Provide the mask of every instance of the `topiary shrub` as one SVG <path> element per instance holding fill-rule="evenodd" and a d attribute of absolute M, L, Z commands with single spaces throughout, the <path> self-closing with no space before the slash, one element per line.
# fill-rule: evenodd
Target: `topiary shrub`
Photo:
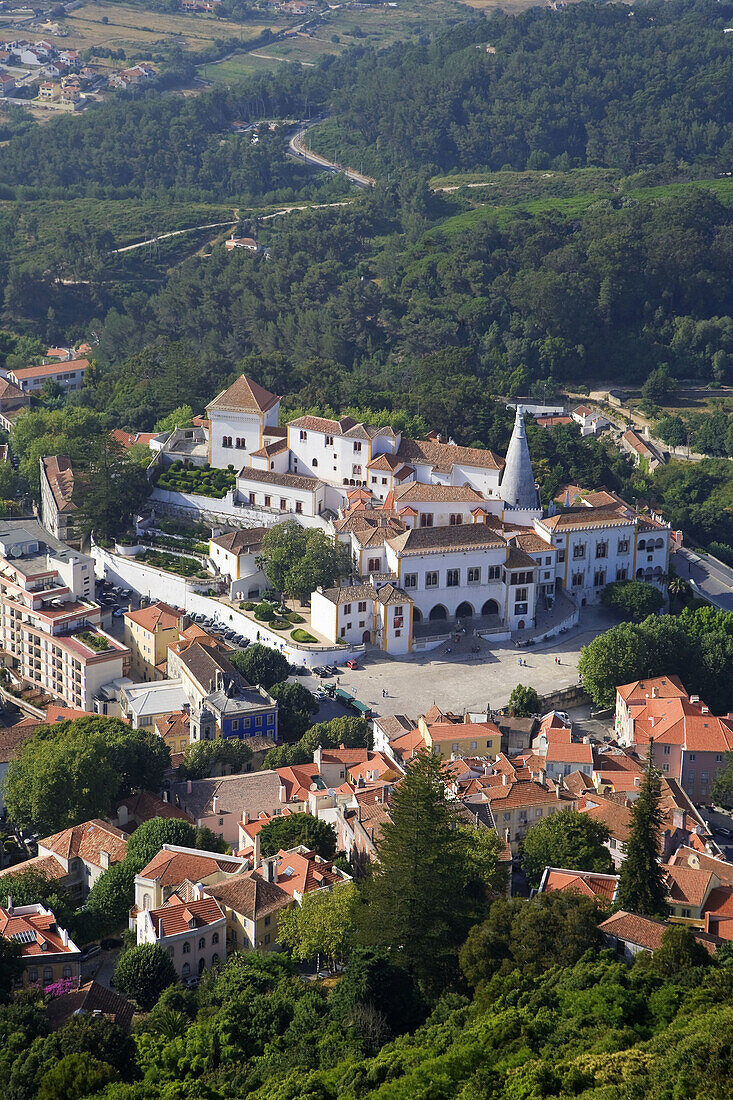
<path fill-rule="evenodd" d="M 301 628 L 297 628 L 292 631 L 290 636 L 294 641 L 304 643 L 316 643 L 317 639 L 307 631 Z"/>

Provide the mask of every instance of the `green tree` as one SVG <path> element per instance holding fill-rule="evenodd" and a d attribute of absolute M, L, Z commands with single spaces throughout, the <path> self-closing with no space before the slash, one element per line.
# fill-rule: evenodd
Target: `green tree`
<path fill-rule="evenodd" d="M 644 619 L 653 614 L 663 606 L 664 598 L 659 590 L 654 586 L 645 582 L 633 580 L 624 582 L 614 582 L 607 584 L 602 593 L 601 598 L 603 605 L 616 611 L 636 621 Z"/>
<path fill-rule="evenodd" d="M 344 956 L 354 932 L 354 912 L 357 901 L 357 890 L 353 883 L 344 883 L 327 891 L 313 891 L 305 894 L 301 905 L 282 911 L 278 922 L 278 942 L 290 949 L 294 958 L 303 961 L 313 960 L 319 955 L 326 955 L 332 970 Z"/>
<path fill-rule="evenodd" d="M 114 931 L 126 924 L 130 908 L 134 903 L 134 883 L 136 871 L 131 863 L 127 859 L 108 868 L 91 888 L 82 917 L 80 928 L 85 934 L 84 938 L 88 939 Z"/>
<path fill-rule="evenodd" d="M 216 765 L 225 765 L 228 773 L 235 774 L 244 771 L 252 756 L 252 749 L 246 742 L 231 738 L 217 738 L 210 741 L 201 741 L 190 744 L 186 749 L 180 771 L 182 777 L 195 780 L 210 776 Z"/>
<path fill-rule="evenodd" d="M 695 663 L 693 649 L 685 623 L 671 616 L 663 616 L 658 618 L 650 618 L 639 624 L 623 623 L 595 637 L 590 644 L 582 648 L 578 666 L 585 687 L 597 706 L 607 708 L 614 706 L 616 686 L 662 674 L 683 674 L 687 678 Z"/>
<path fill-rule="evenodd" d="M 319 746 L 323 748 L 337 748 L 341 746 L 348 748 L 364 747 L 372 749 L 372 736 L 369 722 L 362 718 L 354 716 L 345 716 L 311 726 L 296 744 L 286 744 L 278 746 L 268 751 L 264 759 L 264 767 L 274 768 L 312 762 L 314 752 Z"/>
<path fill-rule="evenodd" d="M 307 813 L 298 813 L 286 816 L 277 815 L 264 825 L 260 831 L 261 852 L 264 857 L 274 855 L 282 849 L 289 849 L 299 845 L 304 845 L 325 859 L 333 860 L 336 850 L 336 835 L 332 825 Z"/>
<path fill-rule="evenodd" d="M 20 945 L 3 937 L 0 940 L 0 1004 L 8 1000 L 13 989 L 15 980 L 23 973 L 24 963 L 21 953 Z"/>
<path fill-rule="evenodd" d="M 181 405 L 163 417 L 157 420 L 154 427 L 154 431 L 158 433 L 169 432 L 177 428 L 189 427 L 194 415 L 193 408 L 189 405 Z"/>
<path fill-rule="evenodd" d="M 657 404 L 665 404 L 676 393 L 677 385 L 676 380 L 670 376 L 669 368 L 665 365 L 653 370 L 648 376 L 642 387 L 642 396 L 647 400 Z"/>
<path fill-rule="evenodd" d="M 312 692 L 299 683 L 291 683 L 286 681 L 274 684 L 269 690 L 271 695 L 278 701 L 278 733 L 281 740 L 292 742 L 299 740 L 311 724 L 311 719 L 319 710 L 318 704 Z"/>
<path fill-rule="evenodd" d="M 724 754 L 722 764 L 715 773 L 712 784 L 711 793 L 713 802 L 727 809 L 733 809 L 733 752 L 729 751 Z"/>
<path fill-rule="evenodd" d="M 5 875 L 0 880 L 0 904 L 6 905 L 8 895 L 12 896 L 14 906 L 23 906 L 38 903 L 42 904 L 52 911 L 61 925 L 69 930 L 76 906 L 71 896 L 62 884 L 45 876 L 42 872 L 32 867 L 25 869 L 23 864 L 19 864 L 13 873 Z"/>
<path fill-rule="evenodd" d="M 675 573 L 671 573 L 668 585 L 668 590 L 670 597 L 671 606 L 683 604 L 689 598 L 691 591 L 690 585 L 686 580 Z"/>
<path fill-rule="evenodd" d="M 652 966 L 661 979 L 667 979 L 698 967 L 709 967 L 712 962 L 712 957 L 703 945 L 695 937 L 691 929 L 685 926 L 672 924 L 666 929 L 662 936 L 662 945 L 653 953 Z"/>
<path fill-rule="evenodd" d="M 285 680 L 289 674 L 290 668 L 287 658 L 281 653 L 269 647 L 256 643 L 231 655 L 231 662 L 251 685 L 255 686 L 259 685 L 268 691 L 272 686 Z"/>
<path fill-rule="evenodd" d="M 64 1056 L 48 1069 L 41 1080 L 36 1100 L 78 1100 L 100 1090 L 115 1077 L 114 1071 L 110 1065 L 85 1052 L 81 1052 Z"/>
<path fill-rule="evenodd" d="M 634 802 L 630 811 L 631 821 L 629 837 L 624 847 L 625 858 L 621 866 L 617 901 L 620 908 L 649 917 L 666 917 L 668 909 L 664 875 L 660 862 L 660 833 L 664 820 L 664 814 L 661 807 L 661 778 L 653 759 L 653 745 L 650 741 L 646 766 L 638 797 Z"/>
<path fill-rule="evenodd" d="M 538 886 L 545 868 L 549 866 L 608 874 L 613 874 L 614 866 L 609 851 L 604 845 L 610 838 L 610 834 L 605 826 L 572 809 L 566 809 L 541 820 L 527 831 L 522 847 L 522 863 L 531 885 Z"/>
<path fill-rule="evenodd" d="M 125 996 L 135 1000 L 145 1011 L 153 1007 L 163 990 L 176 982 L 177 976 L 171 959 L 165 950 L 156 944 L 143 944 L 131 948 L 119 957 L 113 976 L 115 988 Z"/>
<path fill-rule="evenodd" d="M 195 847 L 196 830 L 194 825 L 182 819 L 156 817 L 141 823 L 131 835 L 128 841 L 125 863 L 129 865 L 134 874 L 138 874 L 161 850 L 165 843 L 191 848 Z"/>
<path fill-rule="evenodd" d="M 145 469 L 138 463 L 129 460 L 120 446 L 108 435 L 102 435 L 95 449 L 85 475 L 79 510 L 79 517 L 82 530 L 93 533 L 99 538 L 110 539 L 129 525 L 134 514 L 139 510 L 149 494 L 150 489 Z"/>
<path fill-rule="evenodd" d="M 394 791 L 391 807 L 392 820 L 384 826 L 378 848 L 378 862 L 363 888 L 364 905 L 361 911 L 361 937 L 364 942 L 399 951 L 402 962 L 426 992 L 435 995 L 452 976 L 458 947 L 465 935 L 472 904 L 467 892 L 463 871 L 464 837 L 454 827 L 453 813 L 445 798 L 442 763 L 434 754 L 420 753 L 409 763 L 404 778 Z"/>
<path fill-rule="evenodd" d="M 383 1016 L 387 1027 L 393 1036 L 413 1029 L 424 1019 L 424 1006 L 412 978 L 389 952 L 368 947 L 356 946 L 351 949 L 342 979 L 329 997 L 329 1011 L 341 1022 L 348 1024 L 353 1023 L 355 1014 L 361 1006 L 369 1006 Z"/>
<path fill-rule="evenodd" d="M 320 530 L 304 528 L 295 521 L 288 521 L 270 528 L 263 537 L 262 556 L 266 576 L 275 589 L 291 597 L 307 601 L 316 586 L 331 587 L 339 577 L 349 571 L 350 561 L 347 549 L 341 543 L 335 543 Z"/>
<path fill-rule="evenodd" d="M 510 713 L 513 717 L 530 717 L 539 713 L 540 709 L 540 699 L 537 691 L 533 688 L 521 684 L 517 684 L 512 691 L 508 704 Z"/>
<path fill-rule="evenodd" d="M 687 438 L 687 434 L 684 422 L 681 417 L 675 415 L 663 417 L 656 425 L 656 432 L 662 440 L 670 446 L 676 448 L 684 445 Z"/>
<path fill-rule="evenodd" d="M 113 800 L 148 785 L 153 789 L 160 786 L 163 774 L 170 761 L 169 750 L 158 736 L 148 730 L 134 730 L 118 719 L 98 717 L 83 717 L 75 720 L 39 726 L 9 765 L 5 780 L 5 800 L 9 818 L 21 829 L 34 828 L 45 836 L 82 821 L 106 815 Z"/>

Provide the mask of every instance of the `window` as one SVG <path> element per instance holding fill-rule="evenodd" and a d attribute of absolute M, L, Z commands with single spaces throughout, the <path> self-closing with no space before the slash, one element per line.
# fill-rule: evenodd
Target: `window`
<path fill-rule="evenodd" d="M 190 975 L 190 965 L 187 961 L 182 968 L 182 977 L 186 977 Z"/>
<path fill-rule="evenodd" d="M 301 430 L 299 434 L 299 437 L 300 441 L 306 441 L 307 439 L 307 433 L 305 430 Z"/>
<path fill-rule="evenodd" d="M 243 437 L 237 438 L 236 443 L 236 447 L 239 449 L 246 449 L 246 439 Z"/>
<path fill-rule="evenodd" d="M 670 753 L 670 746 L 668 745 L 664 745 L 663 748 L 663 754 L 665 755 L 669 755 Z"/>
<path fill-rule="evenodd" d="M 48 966 L 44 967 L 43 974 L 43 978 L 44 982 L 51 982 L 53 979 L 53 972 L 52 967 Z"/>
<path fill-rule="evenodd" d="M 372 476 L 371 479 L 371 483 L 375 485 L 378 483 L 378 479 L 376 476 Z"/>
<path fill-rule="evenodd" d="M 315 457 L 312 461 L 312 467 L 318 467 L 318 461 Z"/>
<path fill-rule="evenodd" d="M 360 453 L 362 449 L 362 445 L 360 441 L 356 441 L 353 445 L 353 449 L 354 453 Z"/>
<path fill-rule="evenodd" d="M 403 581 L 403 587 L 406 589 L 417 588 L 417 573 L 409 573 L 404 576 Z"/>
<path fill-rule="evenodd" d="M 232 437 L 222 436 L 222 447 L 227 448 L 232 446 Z"/>
<path fill-rule="evenodd" d="M 708 777 L 709 777 L 708 771 L 704 770 L 701 773 L 700 777 L 701 781 L 702 782 L 706 783 L 708 781 Z"/>
<path fill-rule="evenodd" d="M 272 916 L 268 915 L 264 917 L 264 924 L 266 927 L 270 926 L 271 921 L 271 917 Z"/>
<path fill-rule="evenodd" d="M 606 582 L 606 573 L 605 568 L 601 570 L 596 570 L 594 574 L 594 587 L 603 587 Z"/>
<path fill-rule="evenodd" d="M 618 542 L 618 554 L 629 554 L 630 544 L 628 539 L 620 539 Z"/>
<path fill-rule="evenodd" d="M 628 568 L 626 566 L 617 568 L 616 573 L 616 581 L 620 582 L 628 580 Z"/>
<path fill-rule="evenodd" d="M 688 908 L 682 908 L 681 912 L 681 916 L 684 918 L 690 918 L 691 914 L 691 910 Z"/>
<path fill-rule="evenodd" d="M 403 610 L 404 610 L 402 605 L 398 605 L 394 607 L 394 618 L 401 618 L 403 615 Z"/>
<path fill-rule="evenodd" d="M 601 542 L 596 545 L 596 559 L 602 559 L 607 557 L 607 551 L 608 547 L 606 542 Z"/>
<path fill-rule="evenodd" d="M 696 758 L 696 753 L 692 752 L 689 755 L 689 759 L 690 761 L 694 761 Z"/>
<path fill-rule="evenodd" d="M 584 573 L 574 573 L 572 576 L 572 587 L 582 587 L 584 583 Z"/>
<path fill-rule="evenodd" d="M 352 610 L 352 606 L 351 603 L 349 603 L 344 605 L 343 610 L 344 614 L 347 615 L 351 614 Z"/>
<path fill-rule="evenodd" d="M 430 571 L 426 573 L 425 580 L 426 588 L 432 588 L 438 586 L 438 575 L 437 571 Z"/>
<path fill-rule="evenodd" d="M 359 464 L 354 464 L 352 467 L 352 475 L 355 477 L 360 477 L 362 473 L 362 466 Z"/>
<path fill-rule="evenodd" d="M 357 609 L 359 613 L 363 613 L 367 611 L 367 606 L 366 601 L 359 601 Z"/>
<path fill-rule="evenodd" d="M 248 496 L 249 498 L 249 503 L 250 505 L 254 505 L 256 501 L 256 497 L 255 492 L 249 492 Z"/>
<path fill-rule="evenodd" d="M 395 629 L 394 634 L 395 637 L 401 637 L 401 629 Z"/>
<path fill-rule="evenodd" d="M 481 571 L 480 567 L 469 567 L 467 573 L 467 584 L 479 584 L 481 577 Z"/>
<path fill-rule="evenodd" d="M 528 598 L 528 590 L 525 588 L 518 588 L 515 594 L 515 600 L 519 602 L 527 602 Z"/>
<path fill-rule="evenodd" d="M 499 580 L 501 576 L 501 566 L 497 565 L 489 566 L 488 571 L 488 580 L 491 581 L 495 580 Z"/>
<path fill-rule="evenodd" d="M 37 968 L 33 967 L 28 969 L 28 977 L 30 982 L 36 982 L 38 979 L 38 972 Z"/>
<path fill-rule="evenodd" d="M 368 559 L 368 572 L 379 572 L 381 567 L 381 559 L 377 557 Z M 360 610 L 366 610 L 366 604 L 364 607 L 360 607 Z"/>
<path fill-rule="evenodd" d="M 447 572 L 447 587 L 458 587 L 460 583 L 460 569 L 449 569 Z"/>
<path fill-rule="evenodd" d="M 452 751 L 453 753 L 457 753 L 459 749 L 459 745 L 458 742 L 454 742 L 456 743 L 452 743 Z"/>
<path fill-rule="evenodd" d="M 477 741 L 473 741 L 470 743 L 470 747 L 472 751 L 476 751 L 477 749 Z"/>
<path fill-rule="evenodd" d="M 271 936 L 270 933 L 266 933 L 264 937 L 264 944 L 268 946 L 271 940 Z"/>
<path fill-rule="evenodd" d="M 302 514 L 302 504 L 300 501 L 296 501 L 295 506 L 295 510 L 296 514 Z"/>
<path fill-rule="evenodd" d="M 333 436 L 331 435 L 326 435 L 324 440 L 324 444 L 326 447 L 334 445 L 333 444 Z"/>
<path fill-rule="evenodd" d="M 287 500 L 283 498 L 280 498 L 280 510 L 283 511 L 287 510 Z"/>
<path fill-rule="evenodd" d="M 461 513 L 456 513 L 454 514 L 450 514 L 449 519 L 449 525 L 454 526 L 463 524 L 462 523 L 463 518 Z"/>
<path fill-rule="evenodd" d="M 340 635 L 342 638 L 345 637 L 346 630 L 343 626 L 340 631 Z"/>
<path fill-rule="evenodd" d="M 271 505 L 271 498 L 269 495 L 265 495 L 264 499 L 264 503 L 266 507 L 270 507 Z"/>
<path fill-rule="evenodd" d="M 205 936 L 204 938 L 203 936 L 199 938 L 198 945 L 199 950 L 204 950 L 206 946 Z"/>
<path fill-rule="evenodd" d="M 191 949 L 190 942 L 186 941 L 183 945 L 183 954 L 189 954 Z"/>
<path fill-rule="evenodd" d="M 433 527 L 433 513 L 423 513 L 420 517 L 420 527 Z"/>

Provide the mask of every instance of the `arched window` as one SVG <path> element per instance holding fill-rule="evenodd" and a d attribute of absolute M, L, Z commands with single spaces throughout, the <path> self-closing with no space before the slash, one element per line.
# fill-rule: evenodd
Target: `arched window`
<path fill-rule="evenodd" d="M 183 945 L 183 954 L 189 954 L 191 950 L 190 942 L 186 941 Z"/>
<path fill-rule="evenodd" d="M 33 967 L 28 969 L 28 977 L 30 982 L 36 982 L 38 979 L 38 972 L 37 968 Z"/>
<path fill-rule="evenodd" d="M 43 978 L 44 982 L 51 982 L 53 979 L 53 972 L 52 967 L 48 966 L 44 967 L 43 974 Z"/>
<path fill-rule="evenodd" d="M 67 964 L 63 967 L 62 974 L 62 979 L 70 979 L 72 976 L 72 970 L 71 966 Z"/>
<path fill-rule="evenodd" d="M 206 944 L 205 937 L 200 937 L 199 941 L 198 942 L 198 946 L 199 950 L 201 950 L 205 949 Z"/>
<path fill-rule="evenodd" d="M 212 936 L 212 945 L 215 945 L 219 943 L 219 934 L 218 932 L 214 932 Z"/>
<path fill-rule="evenodd" d="M 219 957 L 218 953 L 214 953 L 212 957 L 212 964 L 214 964 L 218 963 L 219 959 Z"/>
<path fill-rule="evenodd" d="M 174 949 L 171 945 L 167 948 L 167 952 L 169 956 L 169 957 L 173 958 L 174 954 Z"/>
<path fill-rule="evenodd" d="M 641 539 L 638 544 L 638 550 L 642 550 L 646 548 L 646 541 L 645 539 Z"/>
<path fill-rule="evenodd" d="M 318 467 L 318 461 L 315 457 L 312 461 L 312 466 L 314 467 Z"/>
<path fill-rule="evenodd" d="M 151 905 L 151 896 L 148 892 L 143 895 L 143 910 L 149 910 Z"/>
<path fill-rule="evenodd" d="M 182 971 L 182 977 L 187 978 L 190 974 L 190 966 L 188 962 L 183 964 Z"/>
<path fill-rule="evenodd" d="M 656 541 L 655 545 L 658 550 L 664 546 L 664 541 L 662 538 L 658 538 Z"/>

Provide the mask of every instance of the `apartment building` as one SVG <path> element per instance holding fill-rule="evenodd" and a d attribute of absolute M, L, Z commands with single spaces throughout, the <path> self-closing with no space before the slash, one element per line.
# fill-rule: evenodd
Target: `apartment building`
<path fill-rule="evenodd" d="M 67 456 L 48 456 L 40 458 L 41 518 L 44 527 L 55 537 L 76 549 L 81 549 L 81 539 L 78 504 L 76 498 L 78 491 L 71 462 Z"/>
<path fill-rule="evenodd" d="M 125 644 L 130 651 L 130 672 L 134 678 L 145 681 L 162 680 L 166 678 L 168 646 L 178 641 L 184 615 L 164 602 L 159 601 L 136 611 L 127 611 L 124 616 L 124 636 Z"/>
<path fill-rule="evenodd" d="M 69 548 L 32 519 L 0 520 L 0 646 L 4 652 L 7 667 L 16 681 L 36 688 L 69 707 L 93 712 L 102 685 L 123 677 L 127 670 L 129 650 L 101 629 L 101 608 L 94 600 L 94 574 L 92 558 Z"/>
<path fill-rule="evenodd" d="M 79 359 L 65 362 L 52 362 L 37 366 L 32 366 L 15 370 L 9 371 L 7 375 L 8 379 L 24 392 L 32 394 L 40 392 L 46 382 L 54 382 L 67 391 L 79 390 L 82 386 L 85 374 L 89 367 L 89 361 L 83 357 Z"/>

